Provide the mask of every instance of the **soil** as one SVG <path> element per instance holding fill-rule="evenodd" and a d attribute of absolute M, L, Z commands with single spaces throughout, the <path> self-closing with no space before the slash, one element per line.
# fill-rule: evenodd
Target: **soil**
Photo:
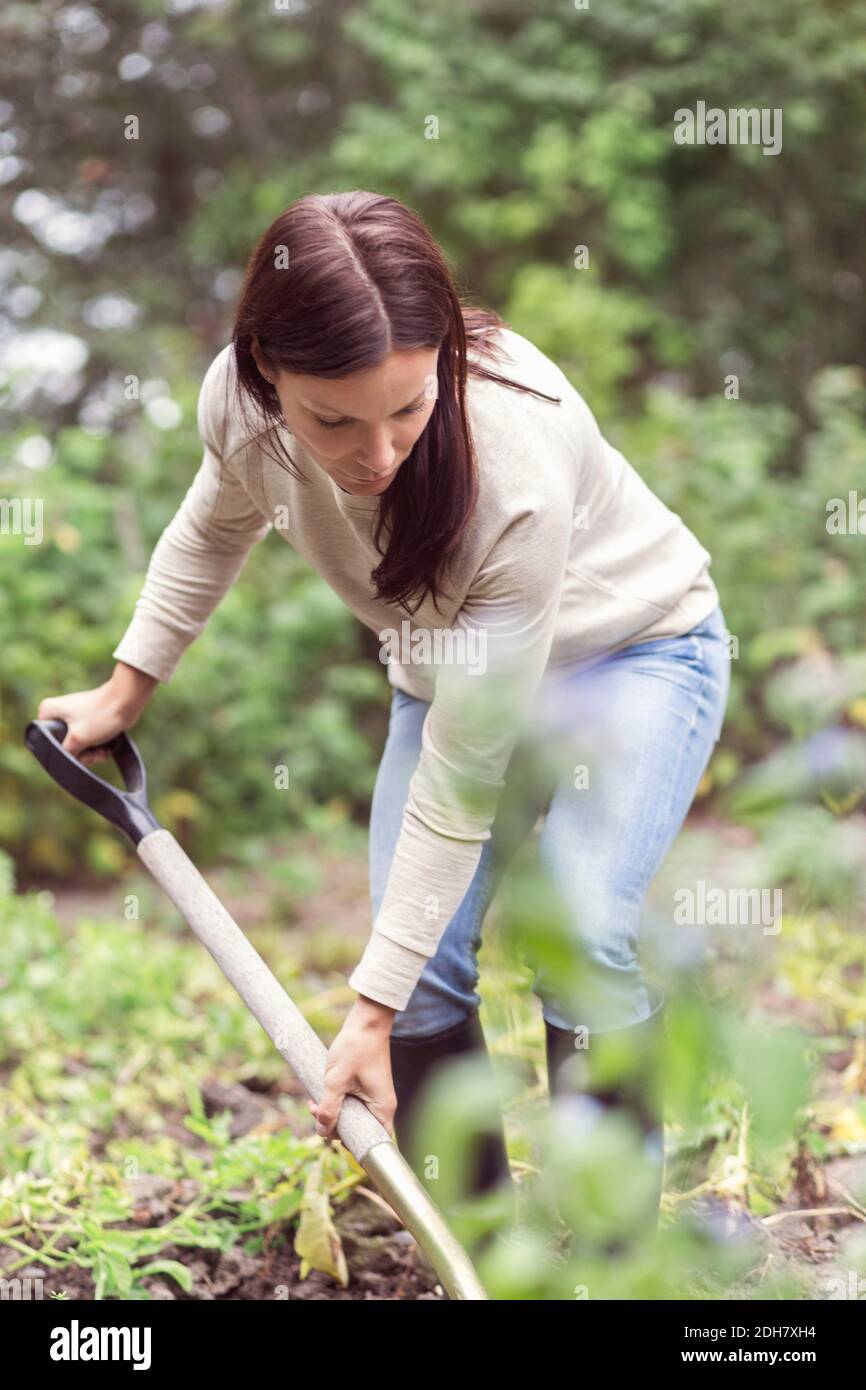
<path fill-rule="evenodd" d="M 180 1261 L 192 1275 L 192 1289 L 187 1293 L 169 1276 L 155 1275 L 142 1280 L 152 1299 L 160 1301 L 265 1301 L 304 1300 L 447 1301 L 447 1296 L 413 1238 L 394 1217 L 363 1195 L 357 1194 L 335 1213 L 335 1224 L 341 1236 L 349 1270 L 349 1285 L 345 1288 L 328 1275 L 314 1270 L 301 1280 L 299 1258 L 293 1251 L 290 1238 L 281 1237 L 262 1254 L 251 1255 L 239 1248 L 223 1253 L 216 1250 L 197 1250 L 166 1244 L 159 1258 Z M 95 1285 L 89 1271 L 73 1265 L 61 1270 L 45 1269 L 35 1264 L 16 1271 L 18 1277 L 43 1277 L 43 1297 L 62 1292 L 70 1300 L 94 1300 Z"/>
<path fill-rule="evenodd" d="M 163 1301 L 256 1301 L 305 1300 L 447 1301 L 447 1296 L 417 1243 L 369 1189 L 359 1189 L 336 1210 L 334 1219 L 342 1240 L 349 1271 L 348 1288 L 318 1270 L 300 1278 L 300 1260 L 293 1250 L 293 1230 L 283 1230 L 256 1256 L 239 1249 L 224 1252 L 166 1245 L 159 1256 L 185 1264 L 193 1278 L 189 1293 L 168 1276 L 152 1276 L 143 1281 L 153 1299 Z M 796 1186 L 790 1199 L 767 1224 L 756 1221 L 737 1203 L 713 1200 L 702 1215 L 722 1243 L 748 1233 L 757 1239 L 757 1261 L 741 1296 L 753 1298 L 763 1276 L 787 1267 L 814 1287 L 813 1297 L 843 1296 L 826 1292 L 830 1280 L 849 1279 L 853 1260 L 847 1244 L 866 1218 L 866 1153 L 820 1162 L 804 1151 L 798 1157 Z M 365 864 L 350 857 L 327 864 L 322 889 L 300 904 L 292 919 L 291 933 L 314 942 L 323 922 L 339 924 L 340 933 L 363 943 L 370 930 Z M 288 1073 L 278 1084 L 247 1077 L 244 1085 L 209 1079 L 201 1089 L 207 1113 L 231 1110 L 233 1138 L 265 1125 L 304 1125 L 273 1105 L 278 1093 L 304 1097 L 299 1083 Z M 158 1226 L 194 1195 L 162 1179 L 142 1178 L 132 1224 Z M 54 884 L 56 915 L 70 927 L 82 916 L 116 916 L 115 889 L 71 888 L 58 892 Z M 266 884 L 247 886 L 242 896 L 231 893 L 218 870 L 208 872 L 208 881 L 245 931 L 268 919 L 269 896 Z M 73 1300 L 93 1300 L 95 1288 L 90 1272 L 74 1265 L 61 1270 L 43 1269 L 35 1265 L 15 1271 L 19 1277 L 42 1277 L 44 1297 L 61 1292 Z M 779 997 L 769 985 L 759 992 L 757 1008 L 820 1035 L 822 1021 L 813 1005 Z M 827 1058 L 822 1089 L 833 1094 L 852 1055 L 849 1047 Z M 166 1129 L 191 1142 L 181 1114 L 166 1116 Z M 835 1214 L 813 1216 L 814 1209 L 843 1208 Z"/>

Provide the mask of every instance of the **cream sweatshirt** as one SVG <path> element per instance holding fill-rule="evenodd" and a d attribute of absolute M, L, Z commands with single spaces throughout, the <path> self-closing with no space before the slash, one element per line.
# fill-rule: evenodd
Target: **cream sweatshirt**
<path fill-rule="evenodd" d="M 544 671 L 566 663 L 583 663 L 638 641 L 682 634 L 707 616 L 720 600 L 708 570 L 710 555 L 679 518 L 654 495 L 627 460 L 604 439 L 588 406 L 558 367 L 521 334 L 503 329 L 501 340 L 511 360 L 491 362 L 492 369 L 563 400 L 559 405 L 479 378 L 468 379 L 467 405 L 478 461 L 480 498 L 446 578 L 447 594 L 438 613 L 429 597 L 413 615 L 377 599 L 369 576 L 380 560 L 370 534 L 380 499 L 343 492 L 286 428 L 282 436 L 307 483 L 298 481 L 261 449 L 262 430 L 246 426 L 232 399 L 236 377 L 231 344 L 219 353 L 204 376 L 197 412 L 204 457 L 176 513 L 156 544 L 130 624 L 112 655 L 165 683 L 239 573 L 253 545 L 274 529 L 322 576 L 362 623 L 379 635 L 390 684 L 430 703 L 386 891 L 361 960 L 348 980 L 356 991 L 401 1011 L 406 1008 L 419 976 L 471 883 L 491 826 L 511 752 Z"/>

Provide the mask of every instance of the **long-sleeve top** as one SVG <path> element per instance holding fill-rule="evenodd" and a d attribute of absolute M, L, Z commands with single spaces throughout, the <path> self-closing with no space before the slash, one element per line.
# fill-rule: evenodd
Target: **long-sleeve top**
<path fill-rule="evenodd" d="M 499 337 L 510 358 L 492 362 L 493 370 L 562 400 L 560 405 L 479 377 L 467 380 L 467 408 L 478 466 L 479 498 L 449 567 L 438 611 L 429 595 L 413 614 L 377 598 L 370 576 L 382 557 L 371 537 L 380 498 L 345 493 L 283 424 L 277 427 L 305 482 L 296 478 L 261 448 L 264 429 L 237 408 L 233 346 L 219 352 L 203 379 L 197 414 L 204 455 L 178 510 L 157 543 L 130 623 L 113 656 L 168 683 L 180 658 L 239 574 L 253 545 L 273 529 L 311 565 L 380 641 L 390 684 L 430 703 L 386 889 L 362 958 L 348 981 L 357 992 L 399 1010 L 405 1009 L 417 980 L 470 885 L 491 827 L 505 772 L 530 699 L 546 670 L 595 659 L 639 641 L 683 634 L 707 616 L 720 600 L 709 572 L 710 555 L 678 516 L 653 493 L 622 454 L 604 439 L 588 406 L 560 369 L 526 338 L 506 328 Z"/>

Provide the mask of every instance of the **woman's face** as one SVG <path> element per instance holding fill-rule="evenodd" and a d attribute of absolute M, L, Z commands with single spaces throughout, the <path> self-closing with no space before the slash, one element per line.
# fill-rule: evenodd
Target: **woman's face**
<path fill-rule="evenodd" d="M 308 376 L 270 367 L 255 342 L 252 351 L 261 374 L 274 384 L 287 426 L 314 459 L 344 491 L 364 496 L 385 492 L 423 431 L 436 404 L 438 348 L 394 351 L 380 366 L 339 378 Z"/>

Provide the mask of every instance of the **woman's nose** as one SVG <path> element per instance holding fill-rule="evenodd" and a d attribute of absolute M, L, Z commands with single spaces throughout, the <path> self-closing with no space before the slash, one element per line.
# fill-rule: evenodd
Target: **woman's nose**
<path fill-rule="evenodd" d="M 377 451 L 368 451 L 366 455 L 356 457 L 355 464 L 362 474 L 372 480 L 391 471 L 396 463 L 397 455 L 393 447 L 389 443 Z"/>

